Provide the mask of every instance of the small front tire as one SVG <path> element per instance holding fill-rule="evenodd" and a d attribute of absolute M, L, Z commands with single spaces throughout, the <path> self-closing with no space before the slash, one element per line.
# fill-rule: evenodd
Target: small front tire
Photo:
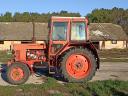
<path fill-rule="evenodd" d="M 30 71 L 27 65 L 24 64 L 20 62 L 15 62 L 14 64 L 10 65 L 7 69 L 6 76 L 7 74 L 7 81 L 11 84 L 15 85 L 19 85 L 25 83 L 28 79 L 30 75 Z"/>

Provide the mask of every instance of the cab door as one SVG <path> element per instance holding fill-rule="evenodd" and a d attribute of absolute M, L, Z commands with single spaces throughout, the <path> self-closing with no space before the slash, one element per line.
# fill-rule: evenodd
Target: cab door
<path fill-rule="evenodd" d="M 58 53 L 56 52 L 59 52 L 67 42 L 68 38 L 68 30 L 69 32 L 68 27 L 68 22 L 64 21 L 66 22 L 52 22 L 51 36 L 50 41 L 50 50 L 49 50 L 51 55 L 54 55 Z"/>

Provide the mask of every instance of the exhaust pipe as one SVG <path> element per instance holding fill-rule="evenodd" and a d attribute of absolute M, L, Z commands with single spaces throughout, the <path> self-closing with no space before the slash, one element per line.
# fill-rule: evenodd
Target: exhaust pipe
<path fill-rule="evenodd" d="M 32 43 L 36 43 L 35 30 L 35 22 L 32 22 L 33 30 Z"/>

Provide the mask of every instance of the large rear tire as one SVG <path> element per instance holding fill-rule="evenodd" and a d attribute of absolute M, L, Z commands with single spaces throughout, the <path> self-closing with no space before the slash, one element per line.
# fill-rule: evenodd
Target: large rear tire
<path fill-rule="evenodd" d="M 17 62 L 13 64 L 8 67 L 7 71 L 6 75 L 7 73 L 7 81 L 11 84 L 17 85 L 25 83 L 28 79 L 30 75 L 30 71 L 27 65 L 24 64 L 19 62 Z"/>
<path fill-rule="evenodd" d="M 77 48 L 73 48 L 75 49 L 72 49 L 66 53 L 65 54 L 62 58 L 61 65 L 61 69 L 64 79 L 69 82 L 82 82 L 86 81 L 91 80 L 94 75 L 95 75 L 96 69 L 96 61 L 94 56 L 91 51 L 87 50 L 89 49 Z"/>

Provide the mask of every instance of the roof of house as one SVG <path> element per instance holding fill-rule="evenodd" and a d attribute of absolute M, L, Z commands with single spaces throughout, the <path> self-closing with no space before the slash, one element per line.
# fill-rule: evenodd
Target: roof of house
<path fill-rule="evenodd" d="M 33 29 L 33 24 L 30 22 L 0 22 L 0 40 L 30 40 L 32 39 Z M 123 30 L 121 26 L 110 23 L 92 23 L 89 25 L 90 35 L 91 40 L 95 41 L 106 40 L 125 40 L 127 39 L 127 35 L 126 34 Z M 46 23 L 35 23 L 35 34 L 36 40 L 48 40 L 48 34 L 49 32 L 48 28 L 48 24 Z"/>
<path fill-rule="evenodd" d="M 32 22 L 0 22 L 0 40 L 31 40 L 33 36 L 33 26 Z M 35 36 L 37 40 L 43 40 L 48 39 L 48 24 L 46 23 L 35 23 Z"/>
<path fill-rule="evenodd" d="M 89 26 L 91 40 L 95 41 L 106 40 L 127 40 L 128 38 L 126 34 L 123 30 L 121 26 L 115 24 L 109 23 L 91 23 Z"/>

